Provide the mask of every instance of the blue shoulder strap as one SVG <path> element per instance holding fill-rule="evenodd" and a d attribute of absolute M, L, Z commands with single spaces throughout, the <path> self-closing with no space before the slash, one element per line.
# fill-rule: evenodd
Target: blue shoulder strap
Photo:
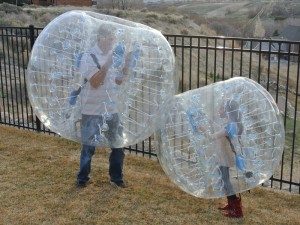
<path fill-rule="evenodd" d="M 196 122 L 194 118 L 194 112 L 193 114 L 192 110 L 188 109 L 190 110 L 187 110 L 187 113 L 188 119 L 192 128 L 193 132 L 197 132 L 198 131 Z"/>
<path fill-rule="evenodd" d="M 78 54 L 77 54 L 75 58 L 75 66 L 78 70 L 79 69 L 81 62 L 82 57 L 84 53 L 83 52 Z"/>
<path fill-rule="evenodd" d="M 227 136 L 231 139 L 237 136 L 238 131 L 237 130 L 237 124 L 235 123 L 228 123 L 225 127 L 225 129 Z"/>
<path fill-rule="evenodd" d="M 125 52 L 125 45 L 121 42 L 120 41 L 114 49 L 113 52 L 113 67 L 116 68 L 120 67 L 123 64 Z"/>

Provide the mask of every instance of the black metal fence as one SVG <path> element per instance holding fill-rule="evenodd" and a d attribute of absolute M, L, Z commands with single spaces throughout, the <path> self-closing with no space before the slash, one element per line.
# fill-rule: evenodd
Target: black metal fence
<path fill-rule="evenodd" d="M 257 81 L 269 91 L 276 101 L 283 116 L 286 133 L 286 142 L 281 164 L 268 184 L 269 186 L 300 193 L 300 140 L 299 136 L 300 128 L 298 123 L 299 117 L 298 102 L 299 90 L 300 42 L 294 42 L 279 40 L 268 40 L 222 37 L 165 35 L 173 49 L 176 56 L 176 75 L 179 76 L 178 93 L 203 86 L 215 82 L 237 76 L 245 76 Z M 33 112 L 27 97 L 25 81 L 27 64 L 34 41 L 42 29 L 31 27 L 0 27 L 0 123 L 21 128 L 53 133 L 42 125 Z M 127 148 L 130 152 L 139 153 L 151 157 L 156 155 L 151 136 L 149 139 Z"/>

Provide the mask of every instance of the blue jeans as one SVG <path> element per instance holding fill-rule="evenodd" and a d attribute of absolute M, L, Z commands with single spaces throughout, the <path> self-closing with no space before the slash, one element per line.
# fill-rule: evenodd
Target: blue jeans
<path fill-rule="evenodd" d="M 224 183 L 224 188 L 226 196 L 227 195 L 234 193 L 233 187 L 230 180 L 229 167 L 224 166 L 220 166 L 219 168 L 221 172 L 222 179 Z"/>
<path fill-rule="evenodd" d="M 110 180 L 117 183 L 119 182 L 123 182 L 123 172 L 122 174 L 124 156 L 125 156 L 123 148 L 112 148 L 111 151 L 109 159 L 109 170 Z M 80 169 L 78 173 L 77 178 L 78 183 L 85 183 L 90 179 L 89 176 L 91 169 L 91 161 L 95 151 L 95 146 L 83 145 L 82 146 L 80 161 Z"/>
<path fill-rule="evenodd" d="M 107 143 L 107 142 L 111 145 L 113 145 L 115 141 L 116 141 L 122 136 L 123 128 L 120 123 L 119 118 L 117 113 L 113 114 L 109 120 L 103 120 L 103 117 L 98 115 L 82 115 L 81 126 L 81 141 L 83 145 L 99 146 L 101 143 Z M 100 133 L 99 126 L 101 127 L 106 124 L 109 128 L 105 131 L 101 131 L 101 136 Z"/>
<path fill-rule="evenodd" d="M 102 125 L 102 116 L 94 116 L 82 115 L 82 124 L 81 129 L 83 141 L 81 152 L 80 163 L 80 168 L 77 177 L 77 183 L 86 183 L 90 179 L 89 176 L 91 169 L 91 163 L 92 157 L 95 152 L 95 146 L 94 146 L 84 142 L 88 141 L 84 138 L 91 135 L 90 131 L 94 131 L 96 135 L 99 130 L 98 121 Z M 110 180 L 117 183 L 123 182 L 123 172 L 122 174 L 124 157 L 125 157 L 124 150 L 123 148 L 111 148 L 111 151 L 109 159 L 109 170 Z M 115 132 L 117 126 L 118 129 L 119 118 L 117 114 L 114 114 L 112 120 L 107 121 L 109 128 L 108 132 L 107 132 L 106 136 L 109 141 L 113 141 L 115 139 L 114 135 L 119 132 Z M 86 132 L 86 131 L 88 131 L 88 136 Z"/>

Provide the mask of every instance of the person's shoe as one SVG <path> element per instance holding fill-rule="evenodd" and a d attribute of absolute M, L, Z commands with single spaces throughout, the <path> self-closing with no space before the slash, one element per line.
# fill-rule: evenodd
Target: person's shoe
<path fill-rule="evenodd" d="M 218 209 L 221 210 L 229 210 L 230 208 L 230 204 L 229 203 L 223 206 L 219 206 Z"/>
<path fill-rule="evenodd" d="M 243 216 L 241 200 L 241 198 L 237 198 L 233 200 L 232 201 L 232 205 L 230 205 L 229 209 L 228 209 L 222 214 L 225 216 L 231 218 L 242 218 Z"/>
<path fill-rule="evenodd" d="M 234 201 L 234 199 L 227 199 L 227 204 L 223 206 L 218 207 L 218 209 L 223 211 L 225 210 L 229 210 L 233 207 Z"/>
<path fill-rule="evenodd" d="M 110 181 L 110 183 L 113 187 L 118 188 L 126 188 L 126 186 L 124 182 L 123 181 L 117 182 Z"/>
<path fill-rule="evenodd" d="M 226 211 L 232 208 L 234 203 L 234 200 L 236 199 L 227 199 L 227 204 L 222 206 L 219 206 L 218 209 L 222 211 L 226 210 L 224 211 Z"/>
<path fill-rule="evenodd" d="M 85 188 L 87 186 L 87 182 L 76 182 L 76 187 L 79 188 Z"/>

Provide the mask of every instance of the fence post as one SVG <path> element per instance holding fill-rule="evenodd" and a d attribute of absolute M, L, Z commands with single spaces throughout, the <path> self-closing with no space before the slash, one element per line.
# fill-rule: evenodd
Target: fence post
<path fill-rule="evenodd" d="M 31 50 L 31 52 L 33 47 L 35 40 L 34 31 L 34 27 L 33 25 L 29 25 L 30 42 Z M 41 122 L 37 116 L 35 116 L 36 118 L 36 128 L 39 133 L 41 130 Z"/>

